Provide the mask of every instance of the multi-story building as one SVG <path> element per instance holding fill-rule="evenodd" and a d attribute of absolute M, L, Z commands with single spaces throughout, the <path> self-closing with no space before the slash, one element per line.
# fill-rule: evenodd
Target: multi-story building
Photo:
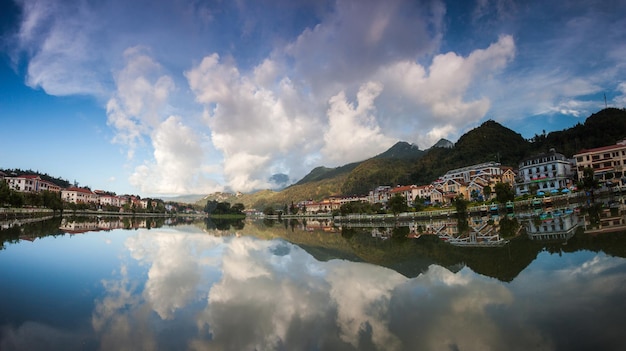
<path fill-rule="evenodd" d="M 6 179 L 10 189 L 21 192 L 39 192 L 39 183 L 42 179 L 36 175 L 20 175 L 22 176 L 8 177 Z"/>
<path fill-rule="evenodd" d="M 478 176 L 485 178 L 490 178 L 495 177 L 500 178 L 509 167 L 502 167 L 499 163 L 493 162 L 487 162 L 451 170 L 447 172 L 440 179 L 444 181 L 450 179 L 452 179 L 458 182 L 469 183 L 473 179 Z"/>
<path fill-rule="evenodd" d="M 572 161 L 568 160 L 563 154 L 557 153 L 553 148 L 547 153 L 540 154 L 525 159 L 520 162 L 516 187 L 516 191 L 518 195 L 530 193 L 534 190 L 546 193 L 557 191 L 573 186 L 572 174 Z"/>
<path fill-rule="evenodd" d="M 610 187 L 614 186 L 618 186 L 622 187 L 626 186 L 626 139 L 614 145 L 601 147 L 592 149 L 583 150 L 574 155 L 578 179 L 582 179 L 583 175 L 583 170 L 588 167 L 592 168 L 594 172 L 594 177 L 599 180 L 602 184 Z"/>
<path fill-rule="evenodd" d="M 62 200 L 67 202 L 74 203 L 98 203 L 99 199 L 98 200 L 98 195 L 94 193 L 90 190 L 86 188 L 71 187 L 61 191 L 61 196 Z"/>
<path fill-rule="evenodd" d="M 373 190 L 369 192 L 368 198 L 368 202 L 373 204 L 374 203 L 383 203 L 385 206 L 390 197 L 390 193 L 391 187 L 389 186 L 379 186 Z"/>
<path fill-rule="evenodd" d="M 7 183 L 10 189 L 21 192 L 35 192 L 50 191 L 58 193 L 61 191 L 61 187 L 51 182 L 44 180 L 42 180 L 40 176 L 36 175 L 27 175 L 15 176 L 11 177 L 5 175 L 4 179 Z"/>

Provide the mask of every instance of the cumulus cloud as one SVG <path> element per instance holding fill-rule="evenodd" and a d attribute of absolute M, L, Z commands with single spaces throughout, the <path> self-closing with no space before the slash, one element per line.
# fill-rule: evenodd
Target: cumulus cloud
<path fill-rule="evenodd" d="M 98 43 L 93 40 L 93 35 L 99 30 L 100 20 L 90 7 L 83 3 L 75 3 L 73 7 L 63 3 L 35 0 L 22 2 L 23 10 L 23 17 L 16 38 L 19 50 L 28 53 L 30 57 L 28 62 L 26 82 L 30 87 L 43 89 L 47 94 L 60 96 L 67 95 L 94 95 L 100 97 L 106 92 L 106 83 L 102 80 L 109 68 L 102 64 L 102 56 L 98 49 Z M 21 55 L 14 53 L 15 61 Z"/>
<path fill-rule="evenodd" d="M 145 193 L 156 194 L 209 193 L 223 188 L 210 175 L 217 173 L 217 167 L 208 165 L 207 151 L 211 150 L 209 142 L 200 132 L 193 130 L 189 124 L 194 122 L 179 116 L 167 116 L 171 94 L 176 89 L 172 78 L 163 72 L 163 67 L 148 55 L 146 48 L 129 48 L 125 53 L 126 65 L 116 76 L 116 91 L 107 104 L 108 124 L 115 129 L 116 133 L 113 141 L 122 144 L 127 147 L 129 159 L 132 159 L 137 148 L 143 145 L 144 139 L 150 140 L 153 159 L 148 159 L 136 167 L 129 179 L 130 183 Z"/>
<path fill-rule="evenodd" d="M 231 187 L 236 190 L 245 191 L 269 187 L 269 179 L 272 174 L 280 172 L 281 161 L 289 156 L 306 154 L 317 141 L 314 128 L 316 117 L 308 113 L 305 102 L 306 98 L 296 94 L 291 81 L 287 78 L 280 78 L 275 90 L 256 83 L 261 82 L 273 81 L 273 64 L 269 61 L 264 61 L 251 76 L 242 74 L 231 61 L 222 62 L 216 53 L 204 58 L 200 64 L 185 73 L 191 88 L 195 94 L 197 101 L 205 106 L 206 124 L 210 128 L 213 145 L 224 154 L 224 174 Z"/>
<path fill-rule="evenodd" d="M 222 186 L 207 176 L 218 171 L 216 167 L 204 166 L 206 160 L 203 147 L 206 143 L 202 142 L 201 137 L 190 127 L 184 124 L 182 118 L 177 116 L 170 116 L 158 126 L 151 135 L 154 162 L 147 162 L 137 167 L 129 179 L 132 185 L 147 193 L 170 194 L 201 193 L 210 193 L 222 189 Z"/>
<path fill-rule="evenodd" d="M 392 127 L 416 131 L 415 137 L 428 147 L 441 138 L 457 134 L 466 126 L 473 125 L 484 117 L 490 106 L 488 97 L 472 97 L 469 90 L 477 79 L 484 79 L 499 73 L 515 57 L 515 44 L 512 36 L 503 36 L 485 49 L 478 49 L 463 57 L 452 52 L 436 55 L 429 66 L 425 67 L 413 61 L 404 60 L 380 68 L 376 76 L 384 85 L 386 90 L 380 97 L 382 107 L 394 112 L 395 120 L 387 122 Z M 398 95 L 406 98 L 403 105 L 396 105 Z"/>
<path fill-rule="evenodd" d="M 324 157 L 332 165 L 340 165 L 365 159 L 384 151 L 398 140 L 383 135 L 377 123 L 376 119 L 371 113 L 375 108 L 374 100 L 382 90 L 382 85 L 370 82 L 361 87 L 357 95 L 356 105 L 349 103 L 343 91 L 330 99 L 328 112 L 329 126 L 324 135 L 324 146 L 321 151 Z"/>

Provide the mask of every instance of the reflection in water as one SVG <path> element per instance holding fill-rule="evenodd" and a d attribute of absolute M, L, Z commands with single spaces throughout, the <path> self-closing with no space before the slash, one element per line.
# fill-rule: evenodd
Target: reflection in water
<path fill-rule="evenodd" d="M 13 240 L 0 254 L 0 281 L 9 283 L 0 292 L 0 350 L 74 349 L 89 350 L 434 350 L 589 350 L 622 350 L 626 306 L 626 232 L 616 230 L 623 226 L 623 208 L 612 202 L 592 213 L 584 208 L 568 213 L 544 208 L 516 217 L 494 215 L 467 217 L 467 224 L 478 232 L 499 231 L 508 226 L 514 232 L 505 246 L 485 247 L 453 246 L 428 232 L 458 235 L 456 218 L 417 222 L 408 226 L 380 225 L 374 237 L 371 228 L 334 226 L 330 221 L 245 222 L 245 226 L 210 222 L 172 226 L 147 225 L 143 228 L 90 231 L 80 235 L 64 234 L 60 219 L 37 232 L 33 223 L 20 227 L 39 234 L 48 229 L 54 236 L 38 236 L 34 242 Z M 560 232 L 573 232 L 566 245 L 547 236 Z"/>
<path fill-rule="evenodd" d="M 299 247 L 281 240 L 266 241 L 248 237 L 220 237 L 164 231 L 140 231 L 127 239 L 125 245 L 134 261 L 147 269 L 143 286 L 121 266 L 118 276 L 105 282 L 106 296 L 97 301 L 93 317 L 93 326 L 103 349 L 160 349 L 202 349 L 257 350 L 294 349 L 352 350 L 361 349 L 390 350 L 424 349 L 429 350 L 452 349 L 476 350 L 493 349 L 585 349 L 592 346 L 602 349 L 618 349 L 620 311 L 624 312 L 626 265 L 625 260 L 583 252 L 555 270 L 550 269 L 555 257 L 546 253 L 539 254 L 533 268 L 508 285 L 477 274 L 465 267 L 456 273 L 432 264 L 425 273 L 411 279 L 383 267 L 340 260 L 318 261 Z M 172 327 L 177 333 L 169 333 L 167 342 L 162 333 Z M 572 308 L 573 297 L 576 304 L 594 308 Z M 569 332 L 573 327 L 584 332 L 573 335 Z"/>

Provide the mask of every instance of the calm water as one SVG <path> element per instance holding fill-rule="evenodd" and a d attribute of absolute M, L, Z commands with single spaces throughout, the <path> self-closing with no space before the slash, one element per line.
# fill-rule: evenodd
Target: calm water
<path fill-rule="evenodd" d="M 385 228 L 338 229 L 325 222 L 295 222 L 197 223 L 170 225 L 148 221 L 70 221 L 57 219 L 3 230 L 3 248 L 0 252 L 0 350 L 624 350 L 626 311 L 626 233 L 619 231 L 592 235 L 585 232 L 585 218 L 581 218 L 575 233 L 563 240 L 531 240 L 524 236 L 499 247 L 455 247 L 430 234 L 416 239 L 399 239 Z"/>

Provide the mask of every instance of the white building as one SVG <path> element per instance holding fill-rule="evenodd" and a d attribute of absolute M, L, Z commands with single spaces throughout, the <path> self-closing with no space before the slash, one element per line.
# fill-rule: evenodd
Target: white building
<path fill-rule="evenodd" d="M 85 188 L 74 187 L 70 187 L 61 191 L 61 196 L 62 200 L 67 202 L 74 203 L 98 203 L 99 201 L 98 196 L 90 190 Z"/>
<path fill-rule="evenodd" d="M 541 154 L 522 160 L 519 165 L 519 169 L 516 187 L 516 191 L 518 195 L 530 193 L 533 187 L 536 186 L 536 190 L 548 193 L 554 190 L 558 191 L 573 185 L 572 176 L 572 162 L 566 158 L 563 154 L 557 153 L 553 148 L 547 153 Z"/>

